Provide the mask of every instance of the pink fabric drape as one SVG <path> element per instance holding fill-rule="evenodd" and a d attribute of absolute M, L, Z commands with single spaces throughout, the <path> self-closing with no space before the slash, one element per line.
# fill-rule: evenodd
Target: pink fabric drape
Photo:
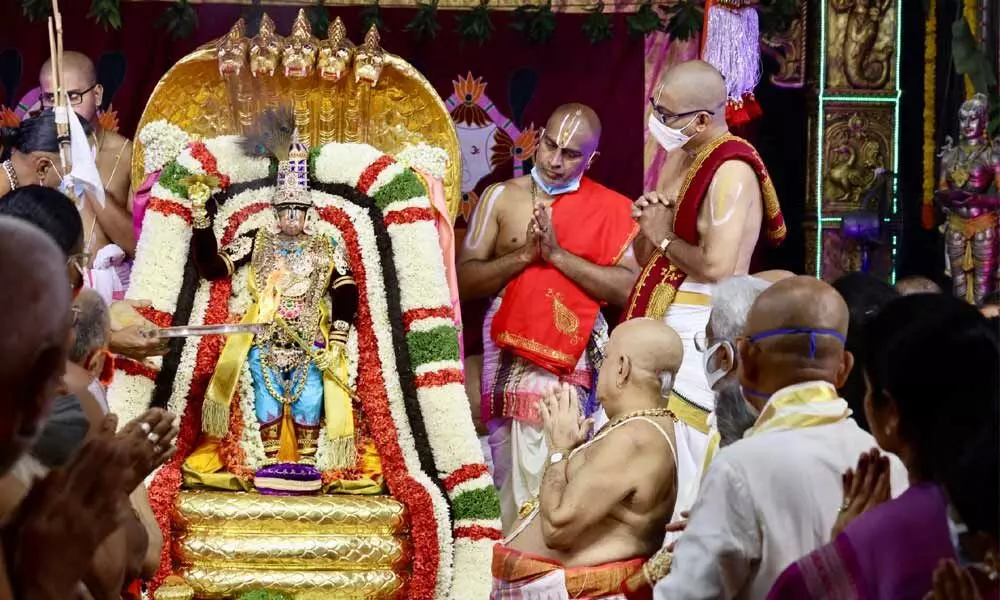
<path fill-rule="evenodd" d="M 667 154 L 649 134 L 645 125 L 652 110 L 648 98 L 653 96 L 658 82 L 662 74 L 676 64 L 699 58 L 699 40 L 693 39 L 681 42 L 674 42 L 667 33 L 656 32 L 645 37 L 645 96 L 643 100 L 645 108 L 643 125 L 644 135 L 644 170 L 643 191 L 659 190 L 662 182 L 660 180 Z"/>
<path fill-rule="evenodd" d="M 144 215 L 150 199 L 152 189 L 159 178 L 161 171 L 155 171 L 147 176 L 143 182 L 137 189 L 133 197 L 132 206 L 132 210 L 133 224 L 135 239 L 139 240 L 141 233 Z"/>
<path fill-rule="evenodd" d="M 460 300 L 458 291 L 457 274 L 455 258 L 455 233 L 448 209 L 444 187 L 440 180 L 421 170 L 417 170 L 427 182 L 430 201 L 436 213 L 439 239 L 445 266 L 451 301 L 454 311 L 455 324 L 458 331 L 460 358 L 464 361 L 464 348 Z"/>

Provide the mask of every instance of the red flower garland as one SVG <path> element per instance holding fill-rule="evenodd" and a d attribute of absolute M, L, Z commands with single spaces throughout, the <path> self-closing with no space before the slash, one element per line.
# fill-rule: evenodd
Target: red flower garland
<path fill-rule="evenodd" d="M 184 220 L 189 226 L 193 221 L 190 209 L 174 201 L 153 197 L 148 203 L 147 210 L 159 213 L 165 216 L 177 216 Z"/>
<path fill-rule="evenodd" d="M 437 531 L 437 519 L 429 493 L 408 472 L 397 435 L 397 427 L 391 413 L 374 332 L 372 316 L 367 302 L 360 302 L 356 319 L 358 335 L 358 364 L 368 367 L 359 370 L 356 388 L 383 464 L 383 470 L 392 494 L 404 504 L 409 512 L 414 556 L 407 597 L 420 600 L 434 598 L 440 558 L 440 548 Z M 335 226 L 342 233 L 344 242 L 350 256 L 350 263 L 356 267 L 353 273 L 360 297 L 367 297 L 367 278 L 356 232 L 346 213 L 332 206 L 318 210 L 321 219 Z"/>
<path fill-rule="evenodd" d="M 498 529 L 489 527 L 478 526 L 456 527 L 454 531 L 456 538 L 463 538 L 473 540 L 489 539 L 498 541 L 503 539 L 503 535 Z"/>
<path fill-rule="evenodd" d="M 128 375 L 144 377 L 151 380 L 155 381 L 158 374 L 158 370 L 152 367 L 121 355 L 116 355 L 114 362 L 115 369 L 119 370 Z"/>
<path fill-rule="evenodd" d="M 435 221 L 433 209 L 421 207 L 410 207 L 402 210 L 392 211 L 385 215 L 384 222 L 386 226 L 408 224 L 424 221 Z"/>
<path fill-rule="evenodd" d="M 367 194 L 381 172 L 386 168 L 396 162 L 390 155 L 384 154 L 365 168 L 365 169 L 359 177 L 356 187 L 357 190 L 364 194 Z"/>
<path fill-rule="evenodd" d="M 435 317 L 445 318 L 454 321 L 454 317 L 453 308 L 449 306 L 434 308 L 417 308 L 406 311 L 403 315 L 403 320 L 404 326 L 408 333 L 414 321 Z"/>
<path fill-rule="evenodd" d="M 163 328 L 171 326 L 173 322 L 173 315 L 169 313 L 150 307 L 136 307 L 136 311 L 144 318 L 159 327 Z"/>
<path fill-rule="evenodd" d="M 206 174 L 219 178 L 220 184 L 220 189 L 225 190 L 230 186 L 230 178 L 226 175 L 219 172 L 216 159 L 206 146 L 203 141 L 194 141 L 190 147 L 190 153 L 202 166 Z"/>
<path fill-rule="evenodd" d="M 459 369 L 445 369 L 416 376 L 416 388 L 437 387 L 455 383 L 459 383 L 464 384 L 464 373 Z"/>
<path fill-rule="evenodd" d="M 488 473 L 488 468 L 485 464 L 480 463 L 476 464 L 470 464 L 464 465 L 443 479 L 446 490 L 450 493 L 454 488 L 462 483 L 469 481 Z"/>

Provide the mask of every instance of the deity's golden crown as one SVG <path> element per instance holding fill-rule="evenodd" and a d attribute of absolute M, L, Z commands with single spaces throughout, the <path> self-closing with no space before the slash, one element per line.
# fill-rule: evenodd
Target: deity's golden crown
<path fill-rule="evenodd" d="M 277 187 L 272 203 L 277 208 L 295 206 L 307 208 L 313 205 L 308 186 L 308 147 L 300 141 L 297 128 L 293 133 L 286 160 L 279 161 L 277 176 Z"/>

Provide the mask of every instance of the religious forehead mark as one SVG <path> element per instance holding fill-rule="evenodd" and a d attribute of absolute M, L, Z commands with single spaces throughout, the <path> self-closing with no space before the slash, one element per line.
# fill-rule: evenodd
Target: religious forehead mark
<path fill-rule="evenodd" d="M 559 125 L 559 129 L 556 133 L 556 143 L 559 148 L 565 148 L 569 142 L 579 129 L 582 123 L 582 110 L 578 109 L 572 113 L 565 115 Z"/>

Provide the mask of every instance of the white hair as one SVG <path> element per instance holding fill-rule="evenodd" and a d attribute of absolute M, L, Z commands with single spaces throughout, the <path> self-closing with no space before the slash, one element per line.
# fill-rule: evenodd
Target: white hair
<path fill-rule="evenodd" d="M 716 285 L 712 294 L 712 307 L 709 320 L 715 339 L 732 341 L 741 334 L 752 306 L 759 295 L 772 284 L 762 279 L 747 275 L 741 275 L 727 278 Z"/>
<path fill-rule="evenodd" d="M 668 371 L 664 371 L 658 374 L 660 385 L 660 391 L 663 398 L 669 397 L 672 391 L 674 380 L 674 373 Z"/>

